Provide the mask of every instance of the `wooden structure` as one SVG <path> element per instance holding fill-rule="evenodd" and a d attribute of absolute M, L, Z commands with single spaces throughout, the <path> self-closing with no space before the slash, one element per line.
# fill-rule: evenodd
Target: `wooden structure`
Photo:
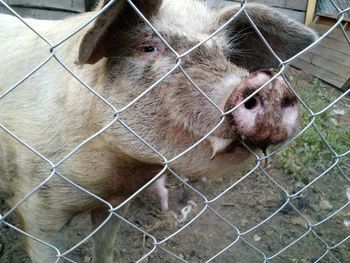
<path fill-rule="evenodd" d="M 273 7 L 280 12 L 291 18 L 300 22 L 303 23 L 305 22 L 307 8 L 308 6 L 308 0 L 248 0 L 248 2 L 252 2 L 264 4 Z M 242 2 L 239 0 L 232 0 L 230 1 L 237 2 Z"/>
<path fill-rule="evenodd" d="M 337 87 L 346 90 L 350 88 L 350 46 L 342 32 L 338 29 L 330 33 L 319 45 L 300 57 L 295 59 L 291 64 L 296 67 L 319 78 L 324 81 Z M 248 2 L 255 2 L 265 4 L 273 7 L 280 12 L 290 17 L 315 29 L 321 35 L 325 33 L 336 21 L 335 10 L 327 9 L 328 0 L 248 0 Z M 84 12 L 90 9 L 95 0 L 5 0 L 6 3 L 10 5 L 21 15 L 25 17 L 32 17 L 40 19 L 60 19 L 78 12 Z M 350 13 L 344 20 L 343 24 L 347 32 L 349 38 L 350 36 Z M 343 5 L 340 7 L 345 8 L 350 6 L 350 0 L 333 0 Z M 7 9 L 0 4 L 0 13 L 10 13 Z M 239 0 L 228 0 L 231 2 L 242 2 Z"/>
<path fill-rule="evenodd" d="M 49 20 L 57 19 L 61 19 L 72 14 L 79 12 L 86 12 L 86 4 L 85 0 L 5 0 L 4 2 L 8 4 L 20 15 L 24 17 L 31 17 L 39 19 L 51 19 Z M 10 13 L 7 8 L 6 8 L 0 4 L 0 13 Z"/>
<path fill-rule="evenodd" d="M 295 59 L 292 63 L 292 65 L 303 70 L 336 87 L 344 90 L 344 91 L 350 88 L 350 46 L 340 29 L 336 29 L 329 34 L 325 39 L 320 42 L 320 44 L 299 58 Z M 330 27 L 329 23 L 320 22 L 321 19 L 310 25 L 320 35 L 324 35 Z M 350 29 L 348 26 L 347 34 L 350 35 Z"/>
<path fill-rule="evenodd" d="M 332 85 L 345 91 L 350 89 L 350 43 L 348 39 L 350 39 L 350 14 L 347 14 L 341 24 L 345 30 L 348 40 L 345 36 L 343 31 L 338 27 L 329 34 L 314 48 L 299 58 L 295 59 L 292 63 L 292 65 L 305 71 Z M 331 6 L 329 10 L 320 8 L 324 0 L 309 0 L 305 23 L 316 31 L 321 36 L 327 32 L 336 22 L 336 10 Z M 350 0 L 338 0 L 341 5 L 343 5 L 338 7 L 345 8 L 350 7 Z"/>

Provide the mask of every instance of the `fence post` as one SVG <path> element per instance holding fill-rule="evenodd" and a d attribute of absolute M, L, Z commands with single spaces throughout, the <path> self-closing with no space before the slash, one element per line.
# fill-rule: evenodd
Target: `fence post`
<path fill-rule="evenodd" d="M 306 12 L 305 25 L 308 26 L 312 23 L 316 8 L 317 0 L 309 0 L 308 3 Z"/>

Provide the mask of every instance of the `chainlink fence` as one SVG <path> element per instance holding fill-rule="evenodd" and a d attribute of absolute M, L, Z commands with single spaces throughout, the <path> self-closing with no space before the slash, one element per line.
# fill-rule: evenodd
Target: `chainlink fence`
<path fill-rule="evenodd" d="M 57 43 L 53 43 L 29 24 L 4 2 L 0 2 L 47 45 L 47 57 L 30 72 L 11 87 L 6 87 L 0 96 L 0 100 L 8 96 L 49 61 L 55 60 L 84 87 L 114 112 L 115 117 L 108 125 L 84 140 L 62 159 L 55 163 L 18 136 L 9 128 L 0 123 L 0 128 L 50 166 L 49 176 L 36 187 L 18 203 L 0 215 L 0 224 L 3 232 L 13 230 L 18 234 L 34 240 L 57 252 L 57 262 L 63 261 L 74 262 L 71 253 L 84 246 L 98 230 L 110 221 L 118 219 L 129 232 L 124 232 L 135 237 L 142 237 L 140 256 L 136 259 L 132 256 L 135 249 L 131 244 L 123 249 L 125 258 L 121 253 L 118 257 L 121 262 L 146 262 L 150 261 L 161 262 L 349 262 L 350 256 L 348 252 L 350 235 L 346 226 L 350 222 L 331 221 L 343 213 L 350 218 L 348 210 L 350 201 L 346 195 L 346 188 L 350 186 L 349 163 L 350 148 L 340 152 L 335 150 L 316 121 L 339 102 L 348 99 L 350 88 L 339 95 L 319 111 L 314 111 L 295 90 L 292 84 L 284 74 L 288 64 L 317 45 L 336 28 L 341 30 L 349 46 L 350 39 L 342 23 L 346 12 L 350 12 L 350 6 L 341 10 L 333 0 L 329 0 L 338 13 L 336 23 L 312 45 L 284 62 L 276 55 L 245 10 L 246 1 L 242 1 L 238 12 L 204 41 L 194 46 L 182 54 L 177 53 L 157 31 L 130 0 L 126 1 L 135 11 L 152 29 L 177 58 L 174 68 L 121 109 L 117 109 L 105 98 L 89 86 L 66 65 L 55 53 L 58 48 L 99 16 L 116 1 L 111 1 L 79 28 Z M 250 149 L 255 158 L 255 165 L 234 182 L 226 183 L 219 193 L 209 194 L 186 179 L 186 175 L 179 174 L 171 168 L 172 163 L 190 151 L 195 151 L 196 146 L 204 141 L 224 120 L 225 115 L 233 111 L 252 97 L 280 75 L 284 78 L 290 88 L 297 97 L 303 109 L 309 117 L 308 122 L 292 139 L 263 156 Z M 181 66 L 182 59 L 214 36 L 234 20 L 239 14 L 243 14 L 248 18 L 251 25 L 279 64 L 278 74 L 230 111 L 224 112 L 207 97 Z M 171 159 L 165 157 L 131 128 L 120 118 L 120 114 L 149 93 L 174 70 L 181 70 L 196 90 L 220 111 L 221 119 L 217 126 L 200 140 L 185 151 Z M 115 124 L 121 125 L 146 145 L 163 160 L 164 167 L 153 179 L 116 207 L 73 182 L 59 172 L 58 168 L 84 146 Z M 67 250 L 63 251 L 14 225 L 8 219 L 13 213 L 41 188 L 54 178 L 59 178 L 98 200 L 109 207 L 109 214 L 98 229 L 94 229 Z M 192 201 L 186 203 L 181 215 L 174 213 L 179 224 L 165 235 L 159 235 L 144 227 L 135 217 L 125 215 L 134 208 L 129 206 L 132 200 L 140 196 L 144 190 L 166 173 L 172 185 L 181 184 L 191 196 Z M 274 156 L 280 152 L 295 147 L 295 143 L 311 129 L 315 131 L 319 141 L 325 145 L 331 154 L 330 163 L 305 184 L 299 184 L 296 188 L 292 189 L 276 179 L 270 166 L 277 161 Z M 326 213 L 320 213 L 314 218 L 309 217 L 305 208 L 305 196 L 315 194 L 314 186 L 320 184 L 327 188 L 327 179 L 337 177 L 343 189 L 330 188 L 332 193 L 336 192 L 344 198 L 335 205 L 323 200 L 322 205 L 328 209 Z M 343 236 L 335 241 L 331 241 L 317 230 L 326 224 L 329 232 L 340 231 Z M 250 183 L 252 179 L 260 181 L 256 188 L 268 185 L 263 195 L 255 195 Z M 268 194 L 279 193 L 281 202 L 270 206 Z M 290 251 L 294 251 L 295 260 L 282 257 Z M 256 209 L 256 213 L 263 213 L 252 221 L 253 216 L 249 211 Z M 116 243 L 120 243 L 128 237 L 118 234 Z M 293 229 L 287 222 L 291 217 L 293 224 L 298 226 L 298 230 Z M 241 213 L 231 214 L 226 213 L 225 207 Z M 200 256 L 201 250 L 207 250 L 204 256 Z M 193 214 L 181 222 L 189 213 Z M 349 129 L 348 122 L 343 129 Z M 155 254 L 163 254 L 158 259 Z M 239 187 L 244 190 L 237 193 Z M 252 199 L 259 202 L 251 203 Z M 116 250 L 120 249 L 116 244 Z"/>

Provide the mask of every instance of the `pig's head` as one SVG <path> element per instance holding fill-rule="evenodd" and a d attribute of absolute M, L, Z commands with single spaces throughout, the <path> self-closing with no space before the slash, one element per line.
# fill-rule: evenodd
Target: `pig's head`
<path fill-rule="evenodd" d="M 79 60 L 80 64 L 95 64 L 102 69 L 103 88 L 99 92 L 118 108 L 122 108 L 172 70 L 172 72 L 139 100 L 120 114 L 120 118 L 139 135 L 166 157 L 170 159 L 185 150 L 212 130 L 218 126 L 200 145 L 176 161 L 174 165 L 189 173 L 211 173 L 220 167 L 219 171 L 228 172 L 237 161 L 248 157 L 247 151 L 242 146 L 242 142 L 253 147 L 264 148 L 271 144 L 278 144 L 292 136 L 296 129 L 298 116 L 297 100 L 282 78 L 278 77 L 235 110 L 231 110 L 276 75 L 277 62 L 252 27 L 246 15 L 242 12 L 220 32 L 190 52 L 187 51 L 204 40 L 239 11 L 239 6 L 230 6 L 220 9 L 212 7 L 204 1 L 190 0 L 133 0 L 134 4 L 167 42 L 169 47 L 133 9 L 127 1 L 119 0 L 98 18 L 86 33 L 80 45 Z M 245 9 L 276 54 L 283 60 L 291 57 L 312 43 L 316 37 L 314 32 L 262 5 L 248 4 Z M 130 132 L 117 124 L 106 132 L 112 146 L 127 154 L 145 162 L 160 162 L 149 149 Z M 175 51 L 182 57 L 177 57 Z"/>

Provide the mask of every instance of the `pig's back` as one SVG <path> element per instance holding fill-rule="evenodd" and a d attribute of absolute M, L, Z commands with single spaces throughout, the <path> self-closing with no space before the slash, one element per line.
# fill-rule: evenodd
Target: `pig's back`
<path fill-rule="evenodd" d="M 83 88 L 79 86 L 77 80 L 68 73 L 50 53 L 50 45 L 39 37 L 25 25 L 15 17 L 7 15 L 0 15 L 0 123 L 31 145 L 35 146 L 40 150 L 40 145 L 45 145 L 52 142 L 52 138 L 61 138 L 61 128 L 68 127 L 72 124 L 68 123 L 66 114 L 69 109 L 69 105 L 74 103 L 66 100 L 74 100 L 76 107 L 72 114 L 72 119 L 81 119 L 81 112 L 88 103 L 84 96 L 89 92 L 79 93 Z M 54 21 L 27 19 L 25 20 L 54 45 L 67 36 L 83 23 L 85 14 L 58 21 Z M 67 66 L 79 75 L 79 66 L 75 65 L 81 34 L 70 39 L 55 50 L 55 54 Z M 9 137 L 0 129 L 0 154 L 5 152 L 1 150 L 4 146 L 1 141 L 9 141 Z M 18 85 L 17 84 L 42 63 L 41 68 Z M 59 127 L 54 132 L 58 134 L 52 134 L 51 127 Z M 88 78 L 83 79 L 89 83 Z M 12 144 L 17 144 L 12 140 Z"/>
<path fill-rule="evenodd" d="M 8 15 L 0 15 L 0 78 L 0 94 L 3 87 L 15 84 L 13 80 L 18 80 L 50 56 L 50 45 L 16 17 Z M 47 20 L 26 19 L 24 20 L 53 45 L 58 43 L 81 25 L 85 20 L 86 14 L 74 16 L 66 19 L 57 21 Z M 68 64 L 72 64 L 76 58 L 77 49 L 82 33 L 78 34 L 64 43 L 57 49 L 56 54 Z"/>

